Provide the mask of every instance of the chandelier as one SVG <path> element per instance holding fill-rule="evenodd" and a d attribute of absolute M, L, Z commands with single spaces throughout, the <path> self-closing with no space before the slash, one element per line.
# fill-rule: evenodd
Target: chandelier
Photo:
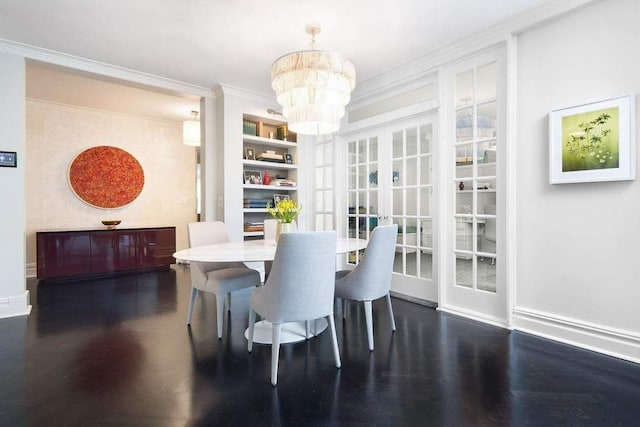
<path fill-rule="evenodd" d="M 288 128 L 294 132 L 307 135 L 319 135 L 332 133 L 338 130 L 341 118 L 345 115 L 345 108 L 350 100 L 350 94 L 355 86 L 355 67 L 350 60 L 338 53 L 315 49 L 315 35 L 320 32 L 320 26 L 316 24 L 306 25 L 306 32 L 312 36 L 311 49 L 289 53 L 277 59 L 273 64 L 271 72 L 272 87 L 276 93 L 278 102 L 282 107 L 282 113 L 288 122 Z"/>

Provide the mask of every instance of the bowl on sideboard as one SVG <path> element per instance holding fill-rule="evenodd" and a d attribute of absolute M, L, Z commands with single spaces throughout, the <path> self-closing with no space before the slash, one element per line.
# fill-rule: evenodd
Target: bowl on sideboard
<path fill-rule="evenodd" d="M 103 225 L 107 226 L 108 229 L 115 229 L 117 225 L 121 224 L 121 220 L 103 220 L 101 221 Z"/>

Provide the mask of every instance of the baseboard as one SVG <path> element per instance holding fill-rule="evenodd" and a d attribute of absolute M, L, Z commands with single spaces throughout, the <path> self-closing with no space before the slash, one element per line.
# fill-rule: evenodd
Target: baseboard
<path fill-rule="evenodd" d="M 513 329 L 604 354 L 636 363 L 640 363 L 640 335 L 634 332 L 622 330 L 584 321 L 573 319 L 523 307 L 515 307 L 513 311 Z"/>
<path fill-rule="evenodd" d="M 450 314 L 463 317 L 502 328 L 509 328 L 505 320 L 470 310 L 450 305 L 444 306 L 442 304 L 438 306 L 437 310 Z"/>
<path fill-rule="evenodd" d="M 37 272 L 37 264 L 35 263 L 27 263 L 26 266 L 26 278 L 36 278 Z"/>
<path fill-rule="evenodd" d="M 24 291 L 24 293 L 22 294 L 10 297 L 0 298 L 0 319 L 5 318 L 28 315 L 30 314 L 32 306 L 30 305 L 29 296 L 29 291 Z"/>
<path fill-rule="evenodd" d="M 428 300 L 411 296 L 393 291 L 390 291 L 390 295 L 393 297 L 414 303 L 432 308 L 437 308 L 438 306 L 437 302 L 435 302 Z"/>

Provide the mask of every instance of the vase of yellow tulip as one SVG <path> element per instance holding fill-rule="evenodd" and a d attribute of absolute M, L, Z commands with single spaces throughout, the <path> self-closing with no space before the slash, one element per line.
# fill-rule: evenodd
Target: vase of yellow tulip
<path fill-rule="evenodd" d="M 301 205 L 292 200 L 280 200 L 276 202 L 275 209 L 269 206 L 265 207 L 270 215 L 278 220 L 276 231 L 276 242 L 278 241 L 281 234 L 284 233 L 294 231 L 292 223 L 298 215 L 302 209 Z"/>

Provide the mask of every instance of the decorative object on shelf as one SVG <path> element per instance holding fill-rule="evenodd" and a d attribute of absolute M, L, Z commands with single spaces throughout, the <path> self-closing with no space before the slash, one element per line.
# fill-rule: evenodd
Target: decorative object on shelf
<path fill-rule="evenodd" d="M 277 127 L 276 132 L 276 138 L 279 140 L 287 141 L 288 129 L 286 125 L 282 125 L 282 126 Z"/>
<path fill-rule="evenodd" d="M 258 136 L 258 127 L 256 122 L 253 122 L 245 120 L 243 122 L 243 134 L 246 135 L 254 136 Z"/>
<path fill-rule="evenodd" d="M 465 187 L 464 182 L 461 181 L 458 186 L 459 190 L 462 191 L 463 191 Z"/>
<path fill-rule="evenodd" d="M 117 225 L 121 224 L 121 220 L 102 220 L 101 223 L 106 226 L 107 226 L 107 229 L 115 229 Z"/>
<path fill-rule="evenodd" d="M 248 160 L 255 160 L 255 151 L 253 147 L 246 147 L 245 150 L 245 159 Z"/>
<path fill-rule="evenodd" d="M 265 185 L 269 185 L 271 182 L 271 178 L 268 172 L 269 171 L 265 171 L 263 177 L 263 184 Z"/>
<path fill-rule="evenodd" d="M 288 194 L 274 194 L 273 197 L 273 206 L 277 206 L 277 204 L 281 201 L 286 200 L 290 200 L 290 198 Z"/>
<path fill-rule="evenodd" d="M 284 156 L 286 164 L 293 164 L 293 154 L 289 153 L 284 153 Z"/>
<path fill-rule="evenodd" d="M 305 31 L 312 37 L 310 50 L 292 52 L 281 57 L 274 62 L 271 72 L 272 87 L 276 93 L 278 103 L 283 107 L 282 112 L 288 121 L 289 129 L 300 134 L 319 135 L 336 132 L 345 113 L 345 106 L 350 102 L 350 94 L 355 86 L 355 67 L 350 60 L 336 52 L 317 50 L 315 46 L 315 37 L 321 30 L 319 24 L 308 24 Z"/>
<path fill-rule="evenodd" d="M 191 114 L 193 115 L 193 119 L 184 121 L 183 124 L 183 142 L 185 145 L 198 147 L 201 145 L 200 134 L 200 121 L 196 119 L 198 115 L 198 111 L 192 109 Z"/>
<path fill-rule="evenodd" d="M 111 146 L 97 146 L 85 150 L 76 156 L 71 163 L 68 172 L 69 183 L 72 190 L 82 201 L 94 207 L 107 209 L 124 207 L 134 201 L 142 191 L 145 179 L 143 170 L 137 159 L 124 150 Z"/>
<path fill-rule="evenodd" d="M 635 95 L 626 95 L 596 102 L 565 108 L 553 110 L 549 116 L 550 132 L 550 184 L 628 180 L 635 179 Z"/>
<path fill-rule="evenodd" d="M 246 184 L 250 184 L 261 185 L 262 183 L 262 175 L 261 171 L 245 170 L 244 173 L 244 183 Z"/>

